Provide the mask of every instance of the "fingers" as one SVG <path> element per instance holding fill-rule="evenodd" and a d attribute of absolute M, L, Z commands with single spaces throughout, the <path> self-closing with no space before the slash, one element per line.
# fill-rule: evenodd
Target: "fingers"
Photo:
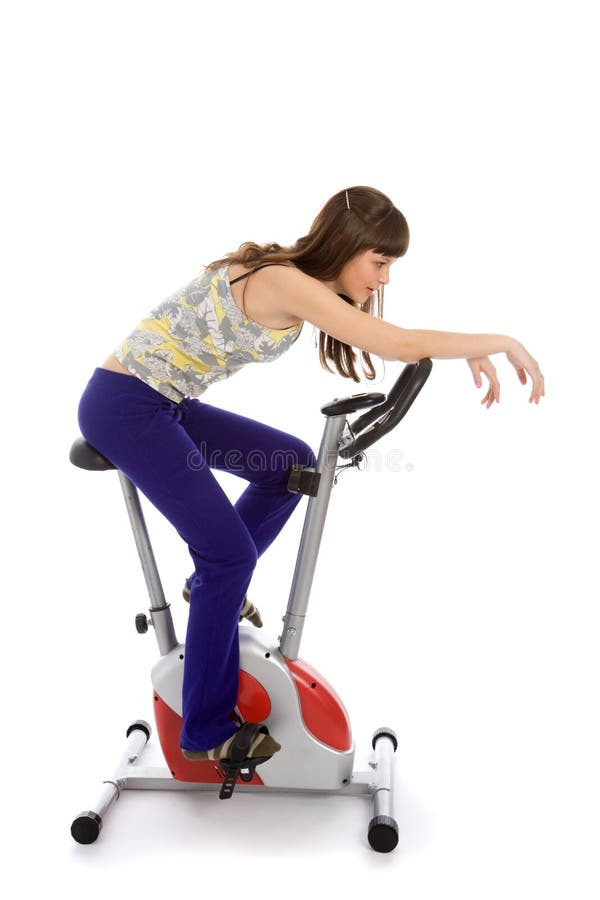
<path fill-rule="evenodd" d="M 520 382 L 523 386 L 527 384 L 527 374 L 532 379 L 532 388 L 529 400 L 530 403 L 534 402 L 538 404 L 541 397 L 545 395 L 545 387 L 544 378 L 537 362 L 525 349 L 522 345 L 518 345 L 515 350 L 507 352 L 507 357 L 516 370 Z"/>
<path fill-rule="evenodd" d="M 500 403 L 500 387 L 495 368 L 488 357 L 483 357 L 467 361 L 472 371 L 476 387 L 480 388 L 482 384 L 482 372 L 488 378 L 488 389 L 484 397 L 480 404 L 489 409 L 495 402 Z M 507 354 L 515 369 L 520 383 L 526 386 L 528 374 L 532 381 L 532 387 L 529 402 L 539 404 L 541 397 L 545 396 L 545 381 L 537 362 L 531 358 L 526 359 L 526 368 Z"/>
<path fill-rule="evenodd" d="M 500 385 L 498 380 L 495 375 L 495 371 L 493 372 L 485 373 L 488 378 L 489 384 L 488 390 L 484 398 L 482 399 L 481 404 L 486 406 L 489 409 L 494 402 L 500 402 Z"/>
<path fill-rule="evenodd" d="M 480 404 L 488 409 L 495 402 L 500 404 L 500 383 L 496 375 L 496 370 L 489 359 L 485 356 L 480 359 L 474 360 L 467 360 L 473 373 L 473 379 L 476 387 L 480 388 L 482 384 L 481 372 L 483 372 L 488 381 L 488 389 L 485 396 Z"/>
<path fill-rule="evenodd" d="M 496 374 L 496 370 L 490 362 L 486 371 L 489 382 L 489 388 L 487 398 L 487 408 L 490 408 L 495 400 L 498 404 L 500 401 L 500 385 Z"/>
<path fill-rule="evenodd" d="M 486 408 L 490 408 L 494 402 L 500 402 L 500 397 L 499 384 L 496 382 L 495 386 L 491 384 L 484 398 L 482 399 L 481 404 L 486 406 Z"/>
<path fill-rule="evenodd" d="M 526 370 L 532 380 L 532 388 L 528 403 L 534 402 L 538 404 L 541 397 L 545 395 L 545 386 L 544 377 L 541 372 L 538 364 L 534 360 L 534 365 Z M 521 368 L 517 368 L 517 373 L 520 381 L 524 386 L 527 382 L 527 378 L 525 369 Z"/>
<path fill-rule="evenodd" d="M 545 396 L 545 381 L 538 364 L 524 349 L 520 359 L 514 353 L 507 353 L 507 357 L 515 369 L 519 380 L 522 385 L 526 385 L 528 374 L 532 381 L 532 387 L 529 402 L 539 404 L 541 397 Z M 489 382 L 489 386 L 485 396 L 480 403 L 489 409 L 496 402 L 500 403 L 500 386 L 496 374 L 495 368 L 488 357 L 482 357 L 468 361 L 472 371 L 476 387 L 481 387 L 482 382 L 481 373 L 485 374 Z"/>
<path fill-rule="evenodd" d="M 539 370 L 534 379 L 533 377 L 532 391 L 529 400 L 530 403 L 534 402 L 538 404 L 541 397 L 545 395 L 545 386 L 544 377 Z"/>

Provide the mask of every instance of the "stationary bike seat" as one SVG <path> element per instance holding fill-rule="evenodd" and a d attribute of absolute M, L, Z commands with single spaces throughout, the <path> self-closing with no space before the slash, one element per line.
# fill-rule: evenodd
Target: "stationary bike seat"
<path fill-rule="evenodd" d="M 116 466 L 82 437 L 78 437 L 72 444 L 69 457 L 71 463 L 80 468 L 95 471 L 115 469 Z"/>

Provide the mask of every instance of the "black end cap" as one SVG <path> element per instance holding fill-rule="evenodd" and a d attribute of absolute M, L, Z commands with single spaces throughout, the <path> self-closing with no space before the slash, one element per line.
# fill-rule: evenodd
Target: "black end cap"
<path fill-rule="evenodd" d="M 84 811 L 74 820 L 71 826 L 71 835 L 77 843 L 84 844 L 90 844 L 96 841 L 102 828 L 102 820 L 100 816 L 92 811 Z"/>
<path fill-rule="evenodd" d="M 397 823 L 393 818 L 386 816 L 376 816 L 370 821 L 368 831 L 368 838 L 370 846 L 377 852 L 389 852 L 395 849 L 398 843 L 399 837 L 399 832 Z"/>
<path fill-rule="evenodd" d="M 377 729 L 373 736 L 372 743 L 372 748 L 375 749 L 376 741 L 382 736 L 386 736 L 392 739 L 394 746 L 394 752 L 396 752 L 398 745 L 397 737 L 393 730 L 387 727 L 384 727 Z"/>
<path fill-rule="evenodd" d="M 148 621 L 147 617 L 144 613 L 136 614 L 135 623 L 136 631 L 140 634 L 144 634 L 148 632 Z"/>
<path fill-rule="evenodd" d="M 129 726 L 127 730 L 126 737 L 129 737 L 132 732 L 136 730 L 142 730 L 146 735 L 148 741 L 151 735 L 151 727 L 146 721 L 142 720 L 137 720 Z"/>

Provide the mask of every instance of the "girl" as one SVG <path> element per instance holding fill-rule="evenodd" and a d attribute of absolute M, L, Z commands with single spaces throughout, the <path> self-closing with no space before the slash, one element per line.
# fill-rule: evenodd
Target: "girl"
<path fill-rule="evenodd" d="M 382 320 L 384 286 L 389 280 L 391 266 L 406 253 L 410 235 L 404 216 L 383 193 L 369 187 L 352 187 L 335 194 L 318 214 L 308 234 L 289 247 L 244 243 L 237 251 L 209 264 L 199 276 L 156 307 L 94 372 L 79 403 L 78 416 L 82 435 L 130 478 L 174 526 L 188 546 L 195 568 L 185 584 L 190 603 L 184 662 L 182 752 L 189 760 L 243 758 L 263 762 L 281 748 L 263 725 L 235 722 L 239 673 L 238 623 L 241 613 L 261 623 L 245 596 L 257 561 L 285 525 L 302 495 L 286 491 L 291 465 L 316 466 L 313 450 L 299 438 L 198 400 L 212 383 L 230 376 L 247 363 L 273 361 L 294 344 L 305 320 L 320 329 L 319 352 L 321 365 L 333 362 L 338 373 L 359 382 L 355 367 L 357 347 L 367 379 L 376 377 L 369 354 L 410 363 L 425 358 L 466 358 L 478 388 L 485 374 L 489 387 L 482 402 L 488 407 L 499 400 L 499 383 L 489 355 L 505 352 L 523 385 L 531 378 L 530 402 L 540 403 L 545 384 L 537 362 L 516 339 L 500 334 L 468 334 L 399 328 Z M 231 504 L 210 469 L 233 471 L 250 483 L 235 504 Z"/>

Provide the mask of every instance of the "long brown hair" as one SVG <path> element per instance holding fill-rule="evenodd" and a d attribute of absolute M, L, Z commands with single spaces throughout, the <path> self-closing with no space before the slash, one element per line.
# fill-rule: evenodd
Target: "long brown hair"
<path fill-rule="evenodd" d="M 346 263 L 360 252 L 370 249 L 387 256 L 400 257 L 406 253 L 409 241 L 409 229 L 404 216 L 383 193 L 373 188 L 362 186 L 356 186 L 338 192 L 328 200 L 315 219 L 308 234 L 300 238 L 291 246 L 283 247 L 276 243 L 260 244 L 245 242 L 237 250 L 207 265 L 206 270 L 212 270 L 226 264 L 238 263 L 251 270 L 264 263 L 292 263 L 306 274 L 324 281 L 336 280 Z M 319 356 L 321 365 L 331 372 L 326 360 L 331 360 L 341 376 L 360 381 L 355 368 L 356 354 L 352 347 L 320 331 L 319 336 Z M 383 285 L 361 306 L 342 294 L 342 299 L 365 312 L 383 318 Z M 360 350 L 363 372 L 370 381 L 376 376 L 370 356 L 366 351 Z"/>

